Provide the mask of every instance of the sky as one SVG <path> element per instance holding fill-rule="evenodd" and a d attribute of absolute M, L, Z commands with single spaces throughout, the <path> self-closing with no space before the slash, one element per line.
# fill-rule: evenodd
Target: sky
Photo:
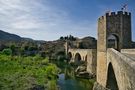
<path fill-rule="evenodd" d="M 127 4 L 128 9 L 132 14 L 132 37 L 135 42 L 135 0 L 0 0 L 0 29 L 7 32 L 16 34 L 21 36 L 22 37 L 26 37 L 31 38 L 37 40 L 45 40 L 47 41 L 52 40 L 56 40 L 61 36 L 74 35 L 72 36 L 83 38 L 81 37 L 90 36 L 97 38 L 97 21 L 100 16 L 104 15 L 106 11 L 117 11 L 121 10 L 122 6 L 122 5 Z"/>

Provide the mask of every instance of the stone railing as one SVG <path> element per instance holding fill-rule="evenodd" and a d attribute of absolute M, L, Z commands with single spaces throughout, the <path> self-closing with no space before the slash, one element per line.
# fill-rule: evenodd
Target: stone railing
<path fill-rule="evenodd" d="M 117 81 L 119 88 L 119 90 L 135 90 L 135 61 L 121 53 L 113 49 L 108 49 L 107 52 L 107 61 L 108 63 L 111 62 L 113 66 Z M 124 50 L 121 52 L 127 52 L 125 51 L 131 52 L 131 51 L 133 52 L 134 50 Z"/>
<path fill-rule="evenodd" d="M 135 54 L 135 49 L 122 49 L 121 52 L 122 53 Z"/>

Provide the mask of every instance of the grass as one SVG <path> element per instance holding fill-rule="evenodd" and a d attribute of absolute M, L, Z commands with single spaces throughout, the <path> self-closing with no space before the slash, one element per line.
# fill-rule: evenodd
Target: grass
<path fill-rule="evenodd" d="M 57 77 L 59 70 L 55 64 L 51 64 L 48 59 L 45 59 L 37 55 L 38 56 L 30 57 L 25 57 L 15 56 L 11 56 L 0 54 L 0 90 L 29 90 L 38 89 L 43 90 L 51 87 L 55 87 L 56 89 L 56 83 Z M 53 86 L 50 86 L 51 85 Z"/>

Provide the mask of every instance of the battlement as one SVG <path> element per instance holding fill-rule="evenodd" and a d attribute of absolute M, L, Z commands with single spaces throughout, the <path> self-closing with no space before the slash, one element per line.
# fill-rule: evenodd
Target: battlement
<path fill-rule="evenodd" d="M 114 12 L 106 13 L 105 15 L 100 17 L 99 20 L 101 20 L 105 18 L 105 16 L 107 17 L 110 16 L 108 17 L 113 16 L 129 16 L 130 18 L 131 14 L 130 12 L 121 11 L 117 11 L 119 12 Z"/>
<path fill-rule="evenodd" d="M 106 16 L 113 16 L 122 15 L 131 16 L 131 13 L 130 12 L 118 11 L 119 12 L 114 12 L 106 13 Z"/>

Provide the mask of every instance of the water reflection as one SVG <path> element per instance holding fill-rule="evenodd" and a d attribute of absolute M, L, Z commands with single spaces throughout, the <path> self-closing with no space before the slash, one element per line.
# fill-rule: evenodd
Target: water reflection
<path fill-rule="evenodd" d="M 74 70 L 75 72 L 74 68 L 70 67 L 66 67 L 63 73 L 59 74 L 59 78 L 57 84 L 59 85 L 60 89 L 61 90 L 92 90 L 93 83 L 90 82 L 90 80 L 86 79 L 79 78 L 75 77 L 75 73 Z"/>

